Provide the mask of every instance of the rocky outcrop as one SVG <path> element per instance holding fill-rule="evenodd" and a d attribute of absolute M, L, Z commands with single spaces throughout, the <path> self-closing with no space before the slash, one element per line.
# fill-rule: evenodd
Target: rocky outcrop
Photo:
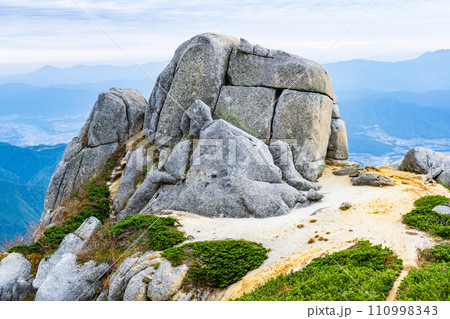
<path fill-rule="evenodd" d="M 67 197 L 77 191 L 79 187 L 88 181 L 98 169 L 102 167 L 120 145 L 142 130 L 145 113 L 146 101 L 138 91 L 131 89 L 118 89 L 114 88 L 104 93 L 100 94 L 88 119 L 78 135 L 68 145 L 65 150 L 62 161 L 58 165 L 52 178 L 46 196 L 44 207 L 44 213 L 40 222 L 46 224 L 51 211 L 61 205 Z"/>
<path fill-rule="evenodd" d="M 436 152 L 420 147 L 416 147 L 409 150 L 405 155 L 401 163 L 399 168 L 400 170 L 414 172 L 420 174 L 430 174 L 430 178 L 431 180 L 435 179 L 440 183 L 447 186 L 450 186 L 450 157 L 444 155 L 440 153 Z"/>
<path fill-rule="evenodd" d="M 231 217 L 265 217 L 286 214 L 298 202 L 304 201 L 300 193 L 294 188 L 283 182 L 281 170 L 274 163 L 267 146 L 261 141 L 223 120 L 216 120 L 205 125 L 200 133 L 200 137 L 190 159 L 190 168 L 183 182 L 172 185 L 162 185 L 141 213 L 154 213 L 169 209 L 187 211 L 205 216 L 214 217 L 226 216 Z"/>
<path fill-rule="evenodd" d="M 173 146 L 186 134 L 180 126 L 184 112 L 198 99 L 210 106 L 213 111 L 213 118 L 221 118 L 268 143 L 274 140 L 286 140 L 291 146 L 295 167 L 305 179 L 313 181 L 321 175 L 328 147 L 330 159 L 345 160 L 349 157 L 344 123 L 339 120 L 331 123 L 331 118 L 339 119 L 339 112 L 329 76 L 325 69 L 315 62 L 278 50 L 270 50 L 254 45 L 243 39 L 237 39 L 210 33 L 196 36 L 180 46 L 168 66 L 160 75 L 150 98 L 146 114 L 145 126 L 149 140 Z M 329 149 L 330 133 L 333 143 Z"/>
<path fill-rule="evenodd" d="M 0 262 L 0 301 L 15 301 L 26 300 L 32 292 L 32 288 L 29 280 L 31 276 L 31 263 L 19 253 L 11 253 Z"/>
<path fill-rule="evenodd" d="M 53 268 L 46 278 L 40 285 L 39 289 L 37 290 L 35 300 L 38 301 L 85 301 L 92 300 L 101 284 L 101 279 L 105 274 L 109 266 L 104 263 L 97 266 L 95 261 L 90 261 L 80 266 L 77 262 L 77 256 L 72 253 L 66 253 L 61 256 L 58 262 Z"/>
<path fill-rule="evenodd" d="M 184 264 L 177 267 L 172 267 L 170 261 L 164 260 L 159 266 L 154 275 L 148 287 L 147 296 L 150 300 L 155 301 L 166 301 L 170 299 L 181 287 L 188 270 L 188 267 Z"/>

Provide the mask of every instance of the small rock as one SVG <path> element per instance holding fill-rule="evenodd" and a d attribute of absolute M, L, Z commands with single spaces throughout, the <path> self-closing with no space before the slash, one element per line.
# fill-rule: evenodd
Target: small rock
<path fill-rule="evenodd" d="M 418 233 L 413 231 L 407 231 L 404 233 L 411 235 L 418 235 Z"/>
<path fill-rule="evenodd" d="M 0 301 L 11 301 L 24 300 L 27 296 L 24 297 L 22 291 L 27 291 L 29 285 L 23 280 L 28 278 L 31 273 L 31 264 L 25 257 L 18 253 L 11 253 L 5 258 L 0 262 Z M 16 289 L 25 287 L 26 285 L 26 289 Z"/>
<path fill-rule="evenodd" d="M 307 194 L 306 198 L 311 201 L 317 201 L 321 200 L 324 196 L 325 195 L 321 194 L 315 190 L 314 189 L 310 189 Z"/>
<path fill-rule="evenodd" d="M 344 202 L 340 205 L 339 209 L 342 210 L 349 210 L 347 209 L 351 208 L 351 204 L 348 202 Z"/>
<path fill-rule="evenodd" d="M 434 206 L 433 211 L 438 213 L 441 214 L 450 215 L 450 207 L 446 205 L 440 205 L 435 207 Z"/>
<path fill-rule="evenodd" d="M 375 187 L 384 186 L 395 186 L 395 183 L 389 178 L 376 173 L 367 173 L 361 175 L 357 177 L 352 178 L 351 181 L 352 185 L 357 186 L 377 186 Z"/>
<path fill-rule="evenodd" d="M 362 165 L 358 164 L 343 168 L 333 172 L 334 175 L 339 176 L 349 175 L 351 177 L 355 177 L 360 175 L 363 170 L 364 169 Z"/>
<path fill-rule="evenodd" d="M 75 230 L 74 234 L 83 240 L 86 240 L 96 232 L 102 224 L 100 220 L 93 216 L 85 220 L 80 227 L 76 230 Z"/>
<path fill-rule="evenodd" d="M 253 54 L 259 56 L 263 57 L 267 57 L 269 53 L 269 50 L 258 45 L 255 45 L 253 49 Z"/>

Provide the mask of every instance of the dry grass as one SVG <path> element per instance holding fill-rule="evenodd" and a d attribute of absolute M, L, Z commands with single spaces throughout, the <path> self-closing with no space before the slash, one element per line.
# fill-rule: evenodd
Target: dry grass
<path fill-rule="evenodd" d="M 27 245 L 31 243 L 33 241 L 34 235 L 38 230 L 39 228 L 43 228 L 37 223 L 34 223 L 26 227 L 26 232 L 23 234 L 16 235 L 12 238 L 8 239 L 5 235 L 4 237 L 0 239 L 0 255 L 5 253 L 6 252 L 12 247 L 19 245 Z"/>

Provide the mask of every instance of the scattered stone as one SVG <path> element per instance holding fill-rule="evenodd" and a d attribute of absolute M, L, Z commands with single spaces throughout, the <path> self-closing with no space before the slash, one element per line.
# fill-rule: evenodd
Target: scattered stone
<path fill-rule="evenodd" d="M 342 210 L 349 210 L 347 209 L 351 208 L 351 204 L 348 202 L 344 202 L 340 205 L 339 209 Z"/>
<path fill-rule="evenodd" d="M 308 244 L 311 244 L 315 242 L 315 239 L 314 238 L 310 238 L 308 241 Z"/>
<path fill-rule="evenodd" d="M 300 228 L 304 228 L 304 224 L 300 224 L 296 226 L 298 227 L 296 228 L 302 229 Z"/>
<path fill-rule="evenodd" d="M 395 183 L 389 178 L 376 173 L 367 173 L 361 175 L 357 177 L 352 178 L 351 181 L 352 185 L 357 186 L 373 186 L 377 187 L 384 186 L 395 186 Z"/>
<path fill-rule="evenodd" d="M 414 231 L 407 231 L 404 233 L 411 235 L 418 235 L 418 233 Z"/>
<path fill-rule="evenodd" d="M 323 194 L 319 193 L 315 190 L 314 189 L 310 189 L 307 194 L 306 196 L 307 200 L 312 201 L 317 201 L 321 200 L 324 196 Z"/>
<path fill-rule="evenodd" d="M 316 223 L 318 221 L 316 219 L 312 219 L 308 222 L 312 223 Z"/>
<path fill-rule="evenodd" d="M 356 177 L 360 175 L 364 169 L 362 165 L 358 164 L 353 165 L 348 167 L 345 167 L 341 169 L 334 171 L 333 172 L 334 175 L 338 176 L 342 176 L 347 175 L 351 177 Z"/>

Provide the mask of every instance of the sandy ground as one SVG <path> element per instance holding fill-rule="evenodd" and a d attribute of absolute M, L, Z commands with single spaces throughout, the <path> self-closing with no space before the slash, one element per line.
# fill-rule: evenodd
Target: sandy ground
<path fill-rule="evenodd" d="M 244 239 L 261 243 L 269 249 L 268 258 L 260 268 L 250 272 L 239 282 L 227 288 L 217 299 L 232 299 L 251 291 L 271 278 L 290 271 L 300 269 L 312 259 L 326 253 L 350 247 L 356 240 L 369 240 L 375 244 L 381 244 L 390 248 L 403 259 L 406 270 L 417 265 L 417 250 L 429 247 L 434 243 L 433 239 L 418 231 L 411 229 L 401 222 L 402 216 L 413 208 L 413 202 L 421 196 L 436 194 L 448 195 L 448 190 L 441 186 L 425 184 L 423 175 L 395 171 L 386 167 L 379 170 L 375 169 L 371 170 L 392 178 L 396 182 L 396 186 L 384 187 L 352 186 L 348 176 L 333 176 L 332 171 L 339 168 L 328 166 L 319 181 L 323 188 L 321 192 L 326 196 L 321 201 L 304 208 L 294 209 L 289 215 L 263 219 L 213 219 L 182 212 L 176 212 L 171 215 L 179 219 L 182 226 L 180 230 L 194 237 L 191 241 L 230 239 Z M 343 201 L 351 202 L 352 207 L 345 212 L 338 209 Z M 317 235 L 329 240 L 320 241 L 316 239 L 311 245 L 307 241 Z M 392 299 L 397 289 L 393 289 L 388 299 Z M 296 227 L 303 223 L 303 228 Z"/>

